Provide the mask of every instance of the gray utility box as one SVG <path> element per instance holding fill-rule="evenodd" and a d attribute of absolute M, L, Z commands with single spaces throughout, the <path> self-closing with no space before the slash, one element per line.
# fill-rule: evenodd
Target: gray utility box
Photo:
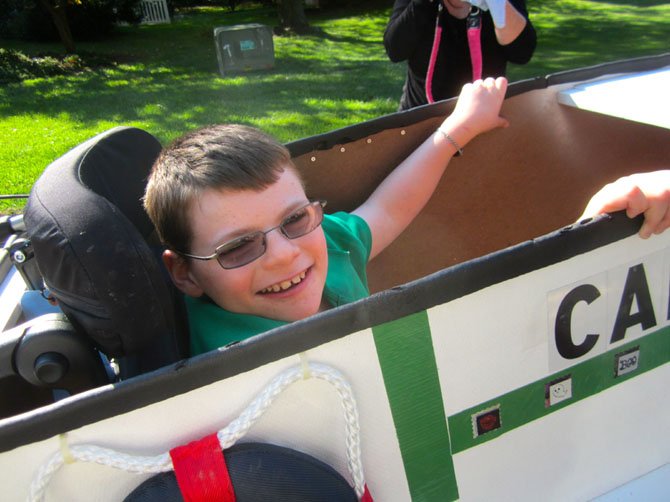
<path fill-rule="evenodd" d="M 273 34 L 270 27 L 259 24 L 245 24 L 239 25 L 218 27 L 214 29 L 214 38 L 220 75 L 226 76 L 232 73 L 237 73 L 246 71 L 273 68 L 274 64 L 274 55 Z"/>

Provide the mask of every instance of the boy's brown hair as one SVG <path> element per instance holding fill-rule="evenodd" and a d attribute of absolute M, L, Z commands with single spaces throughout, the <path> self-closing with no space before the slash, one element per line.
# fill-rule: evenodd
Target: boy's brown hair
<path fill-rule="evenodd" d="M 205 189 L 226 190 L 246 190 L 261 191 L 276 182 L 285 168 L 293 166 L 289 151 L 271 136 L 251 127 L 239 125 L 216 125 L 205 127 L 189 133 L 179 138 L 163 150 L 154 163 L 145 192 L 144 206 L 164 245 L 177 252 L 189 252 L 192 237 L 187 214 L 190 205 Z"/>

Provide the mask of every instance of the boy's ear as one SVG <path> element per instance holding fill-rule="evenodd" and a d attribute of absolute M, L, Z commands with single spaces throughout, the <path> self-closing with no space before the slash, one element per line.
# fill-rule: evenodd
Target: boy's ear
<path fill-rule="evenodd" d="M 190 272 L 190 266 L 188 261 L 173 251 L 169 250 L 165 250 L 162 255 L 163 262 L 173 282 L 181 291 L 190 296 L 195 297 L 200 297 L 204 292 L 193 278 Z"/>

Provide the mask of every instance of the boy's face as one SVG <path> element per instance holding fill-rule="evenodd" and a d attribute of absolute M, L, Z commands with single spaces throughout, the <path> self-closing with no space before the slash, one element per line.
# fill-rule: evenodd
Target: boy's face
<path fill-rule="evenodd" d="M 321 226 L 304 236 L 289 240 L 277 229 L 266 234 L 266 251 L 262 256 L 244 266 L 233 269 L 223 269 L 216 260 L 188 260 L 187 275 L 194 288 L 185 292 L 196 296 L 203 292 L 221 307 L 229 311 L 286 321 L 295 321 L 317 313 L 320 309 L 328 266 L 328 261 L 325 237 Z M 188 216 L 191 225 L 193 238 L 190 253 L 198 255 L 209 255 L 220 245 L 250 232 L 267 230 L 280 224 L 288 214 L 306 204 L 308 200 L 298 177 L 292 169 L 286 167 L 276 183 L 261 191 L 231 191 L 207 190 L 189 207 Z M 272 289 L 276 284 L 281 288 L 277 293 Z M 291 286 L 284 290 L 288 280 Z"/>

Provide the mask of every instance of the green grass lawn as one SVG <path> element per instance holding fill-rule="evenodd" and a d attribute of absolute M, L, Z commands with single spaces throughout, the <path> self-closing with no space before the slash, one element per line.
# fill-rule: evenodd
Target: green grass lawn
<path fill-rule="evenodd" d="M 101 43 L 78 43 L 78 51 L 105 55 L 116 64 L 72 75 L 33 79 L 3 86 L 0 90 L 0 194 L 26 193 L 45 166 L 69 149 L 96 134 L 117 125 L 132 125 L 148 130 L 164 143 L 192 128 L 212 123 L 239 122 L 260 127 L 284 141 L 292 141 L 395 112 L 404 76 L 404 65 L 389 63 L 382 44 L 382 35 L 392 2 L 385 8 L 321 12 L 307 11 L 311 24 L 323 30 L 319 35 L 295 37 L 275 37 L 275 68 L 228 78 L 219 76 L 213 39 L 213 27 L 254 22 L 271 25 L 277 24 L 274 9 L 250 8 L 233 13 L 221 8 L 200 8 L 182 12 L 168 25 L 122 27 L 114 38 Z M 511 81 L 614 60 L 666 52 L 670 38 L 670 4 L 654 0 L 528 0 L 531 16 L 538 33 L 538 47 L 531 64 L 510 68 L 509 75 Z M 60 46 L 2 41 L 2 47 L 20 50 L 27 54 L 61 52 Z M 0 214 L 20 210 L 23 202 L 0 202 Z"/>

